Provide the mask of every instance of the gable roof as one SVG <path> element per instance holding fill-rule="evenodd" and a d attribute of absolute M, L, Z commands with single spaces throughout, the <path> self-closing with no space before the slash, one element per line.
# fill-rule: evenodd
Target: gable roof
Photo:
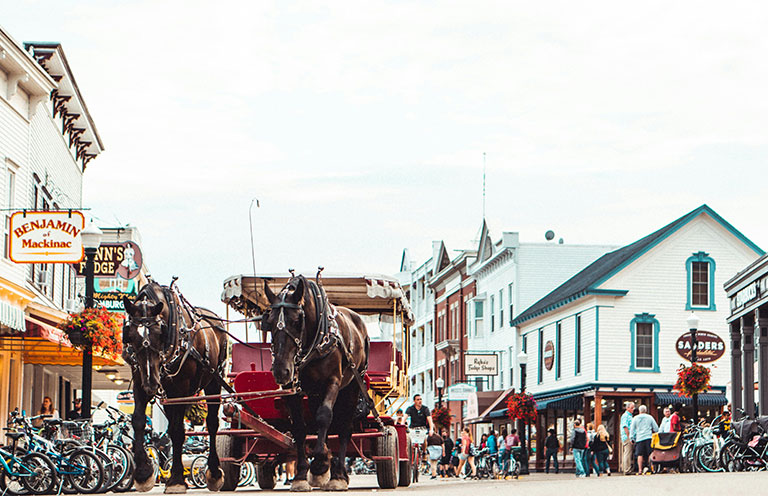
<path fill-rule="evenodd" d="M 619 249 L 605 254 L 527 309 L 512 321 L 511 325 L 516 326 L 526 321 L 546 313 L 588 294 L 626 294 L 625 290 L 602 290 L 596 288 L 601 284 L 645 253 L 704 212 L 725 228 L 748 247 L 761 256 L 766 253 L 732 226 L 708 206 L 704 204 L 660 229 L 637 241 Z"/>

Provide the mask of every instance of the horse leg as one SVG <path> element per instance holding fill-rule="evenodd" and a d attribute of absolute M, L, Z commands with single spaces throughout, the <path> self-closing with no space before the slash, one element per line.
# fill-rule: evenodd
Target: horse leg
<path fill-rule="evenodd" d="M 322 489 L 333 491 L 346 491 L 348 488 L 349 478 L 346 469 L 346 455 L 351 437 L 352 433 L 353 417 L 359 396 L 359 388 L 350 386 L 340 391 L 338 398 L 334 407 L 334 413 L 333 424 L 339 433 L 339 449 L 338 456 L 333 456 L 331 467 L 331 479 Z"/>
<path fill-rule="evenodd" d="M 169 494 L 175 494 L 186 493 L 187 487 L 184 477 L 184 469 L 182 459 L 182 451 L 185 438 L 184 423 L 184 414 L 186 410 L 186 405 L 166 405 L 165 409 L 169 422 L 168 431 L 170 435 L 172 443 L 172 463 L 171 476 L 166 485 L 164 493 Z"/>
<path fill-rule="evenodd" d="M 206 424 L 209 434 L 209 445 L 208 468 L 206 475 L 207 486 L 210 491 L 219 491 L 224 483 L 224 474 L 220 467 L 219 458 L 216 449 L 216 437 L 219 425 L 219 399 L 206 399 L 207 409 Z M 206 396 L 221 395 L 221 386 L 214 378 L 204 389 Z"/>
<path fill-rule="evenodd" d="M 154 471 L 144 447 L 144 434 L 146 426 L 146 408 L 148 399 L 141 385 L 141 380 L 134 375 L 134 385 L 133 390 L 135 406 L 131 419 L 134 434 L 133 451 L 135 467 L 134 476 L 134 486 L 138 492 L 147 492 L 155 486 Z"/>
<path fill-rule="evenodd" d="M 291 491 L 296 492 L 301 492 L 310 491 L 311 488 L 307 481 L 307 474 L 309 467 L 307 460 L 305 449 L 306 427 L 303 415 L 302 395 L 290 395 L 286 399 L 290 412 L 292 432 L 294 439 L 297 455 L 297 461 L 296 472 L 291 487 Z"/>
<path fill-rule="evenodd" d="M 322 487 L 329 480 L 330 462 L 330 455 L 326 445 L 327 435 L 330 426 L 333 419 L 333 408 L 339 392 L 339 378 L 332 378 L 329 384 L 322 402 L 317 411 L 316 418 L 318 429 L 318 435 L 313 454 L 313 460 L 310 466 L 310 472 L 312 476 L 310 479 L 310 485 L 317 487 Z"/>

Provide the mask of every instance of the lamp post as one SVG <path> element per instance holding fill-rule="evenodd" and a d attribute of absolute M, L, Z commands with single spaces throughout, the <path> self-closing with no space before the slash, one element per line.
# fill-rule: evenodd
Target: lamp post
<path fill-rule="evenodd" d="M 691 348 L 691 364 L 694 365 L 697 359 L 697 339 L 696 335 L 700 320 L 692 311 L 689 317 L 688 316 L 687 322 L 690 334 Z M 698 393 L 693 393 L 693 423 L 698 425 Z"/>
<path fill-rule="evenodd" d="M 438 401 L 438 408 L 442 408 L 442 396 L 444 385 L 444 381 L 442 377 L 438 377 L 435 382 L 435 385 L 437 389 L 439 398 Z"/>
<path fill-rule="evenodd" d="M 529 458 L 526 428 L 526 423 L 522 420 L 518 420 L 519 427 L 522 452 L 521 469 L 520 473 L 525 475 L 529 474 L 528 459 Z M 518 363 L 520 366 L 520 393 L 524 393 L 526 388 L 527 358 L 527 354 L 522 350 L 517 356 Z"/>
<path fill-rule="evenodd" d="M 86 292 L 85 293 L 85 308 L 94 308 L 94 303 L 93 293 L 94 285 L 94 265 L 96 254 L 100 245 L 102 236 L 102 232 L 95 224 L 92 219 L 89 224 L 81 233 L 82 242 L 86 258 L 85 277 Z M 92 354 L 91 343 L 86 343 L 83 352 L 82 389 L 82 411 L 81 415 L 85 418 L 90 418 L 91 413 L 92 373 Z"/>

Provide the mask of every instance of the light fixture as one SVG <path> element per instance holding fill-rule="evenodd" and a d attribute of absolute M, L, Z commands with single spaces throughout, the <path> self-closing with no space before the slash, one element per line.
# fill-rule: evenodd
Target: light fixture
<path fill-rule="evenodd" d="M 698 316 L 693 312 L 692 311 L 690 315 L 687 319 L 688 329 L 698 329 L 700 322 L 700 320 Z"/>
<path fill-rule="evenodd" d="M 102 365 L 94 365 L 93 368 L 94 370 L 99 371 L 103 368 Z"/>
<path fill-rule="evenodd" d="M 101 240 L 103 233 L 93 221 L 92 219 L 90 222 L 81 233 L 82 244 L 85 249 L 98 249 L 101 243 Z"/>
<path fill-rule="evenodd" d="M 528 355 L 523 351 L 521 351 L 517 356 L 517 360 L 519 364 L 525 364 L 527 363 Z"/>
<path fill-rule="evenodd" d="M 113 373 L 110 373 L 105 376 L 109 379 L 112 380 L 116 379 L 117 375 Z"/>
<path fill-rule="evenodd" d="M 125 381 L 123 379 L 117 378 L 118 379 L 114 379 L 114 383 L 117 385 L 122 385 Z"/>
<path fill-rule="evenodd" d="M 438 390 L 439 390 L 443 389 L 444 385 L 444 380 L 442 377 L 438 377 L 435 382 L 435 385 Z"/>

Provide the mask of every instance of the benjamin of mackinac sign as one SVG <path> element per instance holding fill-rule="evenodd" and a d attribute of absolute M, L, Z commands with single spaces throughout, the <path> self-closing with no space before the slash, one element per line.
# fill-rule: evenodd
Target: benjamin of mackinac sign
<path fill-rule="evenodd" d="M 11 215 L 9 225 L 9 258 L 16 263 L 73 263 L 78 262 L 84 257 L 83 248 L 80 234 L 85 224 L 84 216 L 79 211 L 30 211 L 26 212 L 16 212 Z"/>
<path fill-rule="evenodd" d="M 493 376 L 498 375 L 498 355 L 494 354 L 483 354 L 465 353 L 464 362 L 465 376 Z"/>

